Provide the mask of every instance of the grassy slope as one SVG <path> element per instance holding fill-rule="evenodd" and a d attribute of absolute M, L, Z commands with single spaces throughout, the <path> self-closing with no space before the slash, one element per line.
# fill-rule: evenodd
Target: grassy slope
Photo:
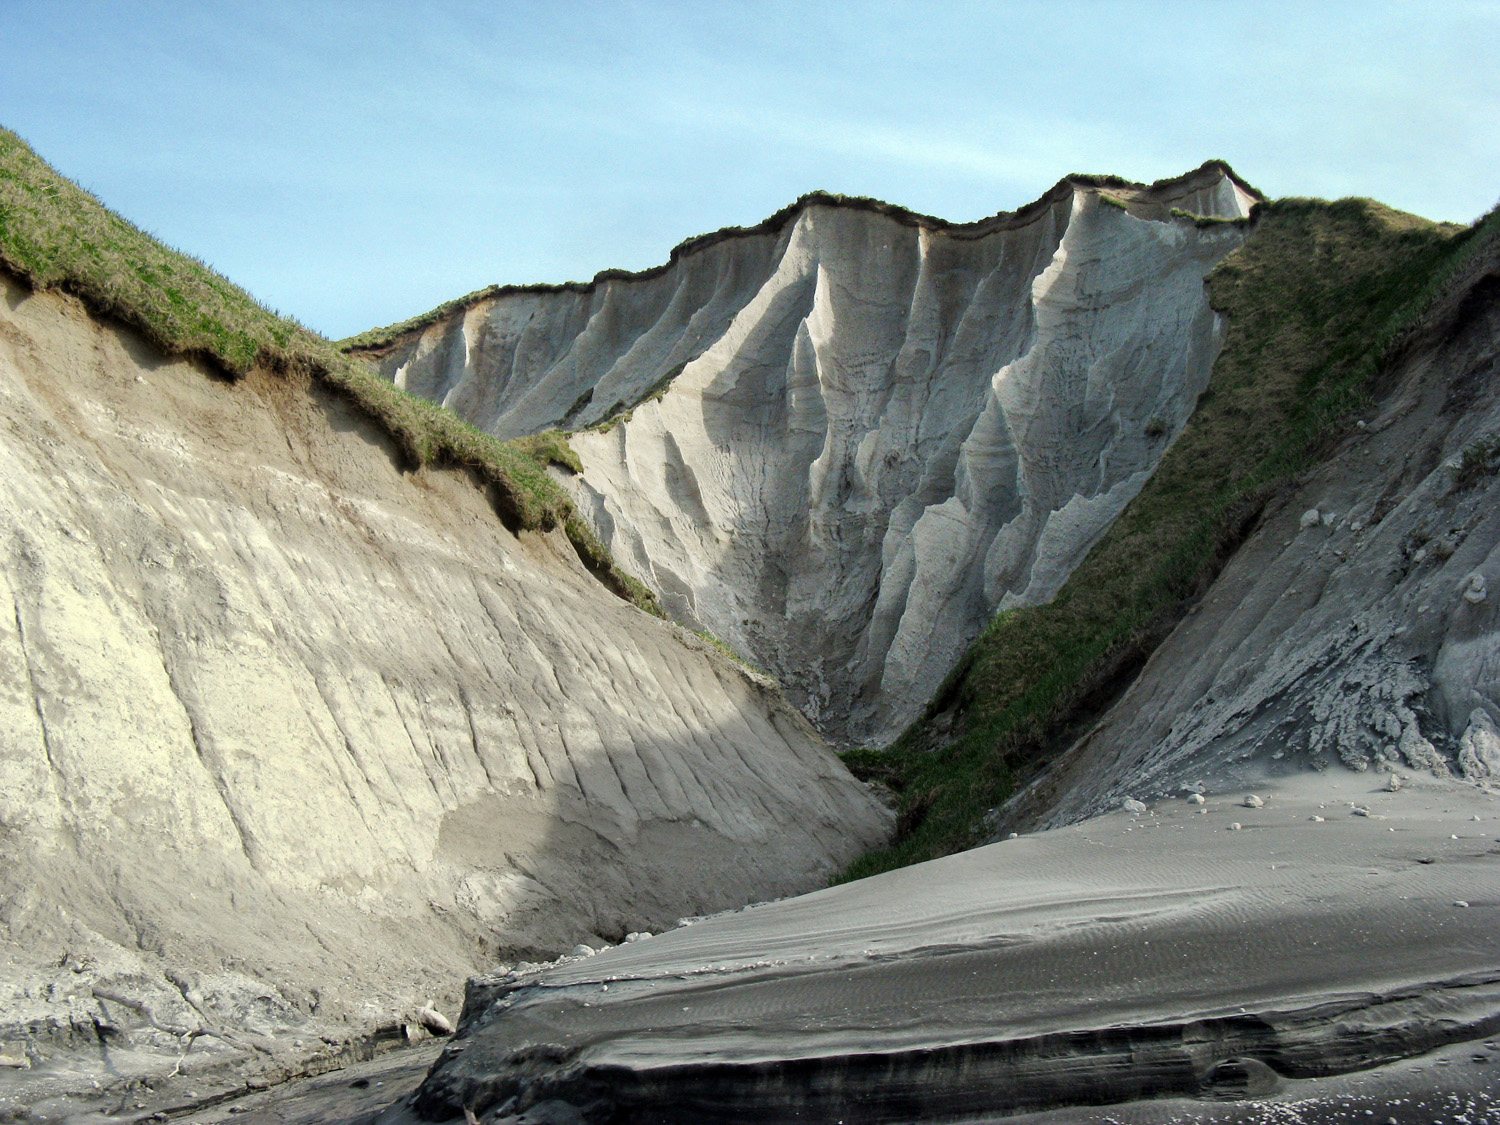
<path fill-rule="evenodd" d="M 1210 582 L 1273 493 L 1330 452 L 1351 411 L 1367 403 L 1372 380 L 1395 347 L 1479 246 L 1500 234 L 1500 216 L 1493 214 L 1474 229 L 1441 227 L 1363 199 L 1327 202 L 1293 199 L 1259 206 L 1251 238 L 1209 276 L 1212 304 L 1229 316 L 1228 336 L 1197 411 L 1152 478 L 1050 604 L 999 614 L 941 688 L 925 716 L 886 752 L 854 751 L 845 760 L 859 773 L 884 780 L 899 792 L 903 816 L 897 842 L 862 858 L 844 875 L 852 879 L 970 847 L 987 838 L 984 817 L 1065 745 L 1070 728 L 1121 675 L 1138 666 Z M 958 736 L 944 743 L 929 724 L 936 715 L 953 709 Z"/>
<path fill-rule="evenodd" d="M 395 388 L 340 352 L 332 343 L 290 320 L 273 313 L 203 263 L 172 250 L 127 222 L 48 166 L 17 135 L 0 128 L 0 267 L 36 288 L 71 292 L 95 313 L 129 325 L 165 354 L 194 357 L 233 379 L 258 366 L 280 372 L 302 370 L 355 403 L 391 435 L 413 465 L 466 466 L 488 488 L 500 513 L 519 527 L 545 530 L 562 524 L 584 560 L 605 584 L 642 607 L 659 613 L 651 591 L 619 570 L 544 466 L 550 461 L 577 469 L 577 459 L 560 434 L 544 435 L 517 443 L 503 443 L 465 424 L 450 412 Z"/>

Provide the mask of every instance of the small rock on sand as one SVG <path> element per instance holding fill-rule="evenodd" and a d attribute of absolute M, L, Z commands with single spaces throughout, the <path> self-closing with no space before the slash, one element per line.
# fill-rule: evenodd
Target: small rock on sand
<path fill-rule="evenodd" d="M 1228 827 L 1228 831 L 1242 831 L 1242 825 L 1238 822 L 1232 822 Z"/>
<path fill-rule="evenodd" d="M 1401 778 L 1397 773 L 1392 773 L 1389 778 L 1387 785 L 1387 791 L 1392 792 L 1399 791 L 1403 783 Z"/>
<path fill-rule="evenodd" d="M 1323 823 L 1326 819 L 1321 816 L 1317 815 L 1313 815 L 1308 819 L 1312 822 Z"/>
<path fill-rule="evenodd" d="M 1263 808 L 1265 803 L 1262 798 L 1255 794 L 1248 794 L 1243 801 L 1244 807 L 1251 808 Z"/>
<path fill-rule="evenodd" d="M 1483 575 L 1476 572 L 1468 577 L 1463 589 L 1463 598 L 1471 604 L 1479 604 L 1485 601 L 1487 597 L 1486 581 Z"/>
<path fill-rule="evenodd" d="M 1139 815 L 1147 812 L 1147 806 L 1141 801 L 1131 798 L 1126 798 L 1122 803 L 1122 808 L 1133 815 Z"/>
<path fill-rule="evenodd" d="M 1199 805 L 1203 805 L 1205 802 L 1205 797 L 1200 793 L 1194 792 L 1189 795 L 1187 799 L 1190 804 Z"/>
<path fill-rule="evenodd" d="M 1464 900 L 1455 900 L 1453 904 L 1455 907 L 1462 908 L 1469 908 L 1469 903 Z"/>
<path fill-rule="evenodd" d="M 650 939 L 653 936 L 651 932 L 642 931 L 640 932 L 631 932 L 626 935 L 625 941 L 628 943 L 635 943 L 639 941 Z"/>

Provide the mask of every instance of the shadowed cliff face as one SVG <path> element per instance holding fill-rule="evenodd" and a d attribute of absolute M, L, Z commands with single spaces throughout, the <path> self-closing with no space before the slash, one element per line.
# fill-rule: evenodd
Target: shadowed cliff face
<path fill-rule="evenodd" d="M 815 887 L 884 834 L 889 817 L 776 692 L 695 638 L 616 599 L 585 572 L 564 540 L 503 530 L 481 491 L 457 473 L 401 471 L 389 442 L 366 420 L 297 381 L 254 373 L 239 385 L 212 379 L 190 363 L 163 361 L 131 334 L 93 322 L 71 301 L 0 280 L 0 477 L 0 949 L 0 1041 L 71 1041 L 101 1019 L 143 1049 L 178 1050 L 178 1040 L 95 987 L 148 1007 L 166 1027 L 221 1026 L 285 1031 L 315 1017 L 358 1027 L 400 1017 L 425 999 L 453 999 L 463 975 L 506 955 L 550 953 L 707 911 Z M 228 1041 L 203 1039 L 196 1055 Z"/>
<path fill-rule="evenodd" d="M 908 722 L 996 609 L 1047 600 L 1137 490 L 1191 413 L 1220 342 L 1220 326 L 1206 301 L 1202 275 L 1242 240 L 1235 224 L 1201 225 L 1170 215 L 1173 208 L 1227 218 L 1246 214 L 1252 198 L 1216 166 L 1164 188 L 1105 190 L 1065 183 L 1023 216 L 958 229 L 930 226 L 861 207 L 814 201 L 776 228 L 727 236 L 680 255 L 662 272 L 561 291 L 506 293 L 481 299 L 373 354 L 386 376 L 501 436 L 567 426 L 585 471 L 569 483 L 621 564 L 646 578 L 676 619 L 713 632 L 772 672 L 827 735 L 883 743 Z"/>

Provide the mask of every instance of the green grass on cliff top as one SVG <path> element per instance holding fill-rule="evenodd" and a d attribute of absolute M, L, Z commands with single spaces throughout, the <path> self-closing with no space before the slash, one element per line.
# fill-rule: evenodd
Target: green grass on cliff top
<path fill-rule="evenodd" d="M 1398 343 L 1481 248 L 1500 235 L 1500 213 L 1470 228 L 1434 224 L 1366 200 L 1325 201 L 1290 199 L 1258 206 L 1250 238 L 1208 277 L 1212 305 L 1229 317 L 1227 339 L 1194 415 L 1147 485 L 1048 605 L 1000 613 L 945 681 L 925 715 L 886 752 L 854 751 L 844 757 L 855 773 L 884 780 L 900 795 L 898 839 L 856 862 L 843 877 L 856 878 L 975 846 L 991 835 L 984 818 L 1063 750 L 1083 719 L 1150 654 L 1215 576 L 1272 495 L 1304 470 L 1329 456 L 1354 410 L 1369 404 L 1372 384 Z M 956 736 L 940 736 L 931 725 L 937 714 L 954 711 Z"/>
<path fill-rule="evenodd" d="M 473 428 L 445 409 L 399 390 L 338 350 L 329 340 L 271 311 L 202 262 L 171 249 L 132 225 L 46 164 L 16 134 L 0 128 L 0 267 L 35 289 L 69 292 L 95 314 L 126 324 L 165 354 L 193 358 L 234 380 L 259 367 L 278 373 L 303 372 L 349 400 L 383 427 L 413 466 L 464 467 L 476 476 L 503 517 L 520 528 L 546 530 L 562 524 L 586 565 L 608 586 L 641 607 L 659 613 L 652 592 L 619 569 L 544 467 L 550 460 L 577 470 L 578 462 L 563 436 L 554 432 L 506 444 Z"/>

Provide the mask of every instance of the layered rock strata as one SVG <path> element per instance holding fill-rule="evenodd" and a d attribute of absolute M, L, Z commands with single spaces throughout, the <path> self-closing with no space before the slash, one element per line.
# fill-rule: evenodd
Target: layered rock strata
<path fill-rule="evenodd" d="M 711 631 L 781 679 L 794 701 L 833 738 L 884 742 L 909 721 L 996 609 L 1046 601 L 1142 484 L 1192 412 L 1222 338 L 1202 276 L 1243 238 L 1238 224 L 1195 221 L 1189 216 L 1243 217 L 1255 198 L 1224 166 L 1212 163 L 1185 177 L 1148 187 L 1074 179 L 1020 212 L 961 226 L 841 197 L 812 196 L 756 228 L 724 232 L 680 246 L 667 266 L 639 275 L 602 275 L 593 284 L 490 291 L 363 353 L 401 387 L 449 406 L 478 426 L 505 437 L 556 426 L 568 428 L 584 469 L 570 487 L 622 564 L 647 579 L 676 620 Z"/>
<path fill-rule="evenodd" d="M 678 627 L 647 616 L 606 592 L 558 536 L 509 535 L 471 482 L 455 472 L 404 472 L 393 444 L 366 418 L 307 384 L 261 373 L 231 385 L 186 362 L 165 361 L 130 333 L 94 322 L 72 301 L 0 280 L 0 480 L 0 949 L 0 1039 L 44 1070 L 52 1047 L 114 1052 L 197 1043 L 193 1057 L 322 1019 L 359 1027 L 408 1016 L 426 999 L 453 1001 L 461 978 L 501 956 L 534 955 L 660 927 L 678 917 L 812 888 L 885 834 L 889 817 L 772 688 Z"/>

